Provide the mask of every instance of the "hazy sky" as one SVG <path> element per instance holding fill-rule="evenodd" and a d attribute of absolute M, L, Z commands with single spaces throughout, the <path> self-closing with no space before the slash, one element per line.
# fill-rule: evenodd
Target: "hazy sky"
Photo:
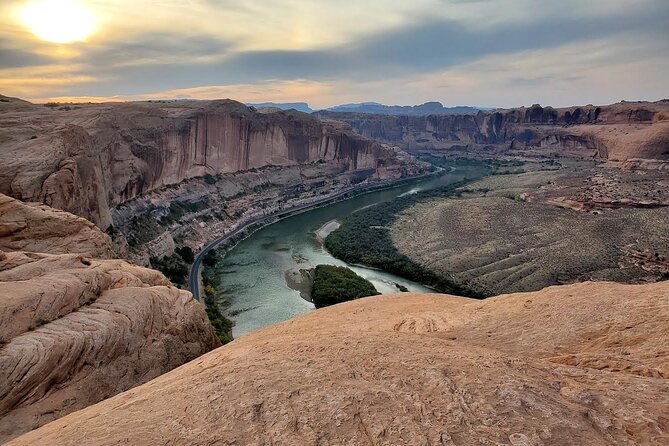
<path fill-rule="evenodd" d="M 362 100 L 394 104 L 414 104 L 436 99 L 447 105 L 516 106 L 536 103 L 559 106 L 627 100 L 654 100 L 669 97 L 669 0 L 172 0 L 2 0 L 0 7 L 0 93 L 35 100 L 54 98 L 136 99 L 159 98 L 231 98 L 246 102 L 274 101 L 279 102 L 308 101 L 314 108 Z"/>

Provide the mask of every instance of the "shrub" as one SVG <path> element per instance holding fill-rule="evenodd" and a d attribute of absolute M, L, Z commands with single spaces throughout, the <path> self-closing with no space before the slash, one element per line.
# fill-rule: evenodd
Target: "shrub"
<path fill-rule="evenodd" d="M 182 246 L 184 247 L 179 247 L 175 249 L 175 251 L 186 263 L 190 264 L 194 262 L 194 254 L 193 249 L 187 246 Z"/>
<path fill-rule="evenodd" d="M 319 265 L 315 268 L 314 275 L 314 281 L 311 293 L 312 299 L 316 307 L 319 308 L 364 297 L 376 295 L 380 294 L 375 288 L 371 282 L 359 276 L 349 268 L 329 265 Z"/>
<path fill-rule="evenodd" d="M 234 322 L 224 316 L 220 311 L 215 299 L 216 289 L 209 281 L 206 274 L 205 275 L 204 280 L 207 284 L 205 288 L 205 296 L 204 301 L 207 315 L 214 330 L 221 343 L 225 344 L 233 341 L 232 330 Z"/>
<path fill-rule="evenodd" d="M 205 295 L 209 297 L 214 296 L 216 289 L 210 284 L 204 288 L 204 291 Z"/>
<path fill-rule="evenodd" d="M 177 253 L 170 256 L 166 256 L 160 259 L 153 257 L 150 260 L 152 266 L 160 271 L 172 282 L 177 285 L 184 285 L 188 276 L 189 270 L 183 259 Z"/>
<path fill-rule="evenodd" d="M 217 254 L 215 250 L 211 249 L 213 250 L 208 251 L 203 260 L 203 262 L 206 266 L 211 267 L 215 266 L 218 262 L 219 259 Z"/>

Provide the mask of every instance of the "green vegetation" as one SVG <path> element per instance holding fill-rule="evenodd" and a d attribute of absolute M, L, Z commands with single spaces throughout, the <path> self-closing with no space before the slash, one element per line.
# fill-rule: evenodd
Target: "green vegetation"
<path fill-rule="evenodd" d="M 161 219 L 161 224 L 170 224 L 180 219 L 184 216 L 188 214 L 198 212 L 208 207 L 209 206 L 208 202 L 204 201 L 198 202 L 175 202 L 170 205 L 169 210 L 169 214 Z"/>
<path fill-rule="evenodd" d="M 182 287 L 186 285 L 186 281 L 188 277 L 190 264 L 194 261 L 194 252 L 190 247 L 184 246 L 176 248 L 174 254 L 170 256 L 166 256 L 161 259 L 152 257 L 150 260 L 152 267 L 160 271 L 172 282 L 176 285 Z M 221 312 L 216 302 L 216 289 L 206 269 L 203 275 L 204 291 L 204 301 L 208 318 L 217 335 L 223 344 L 227 343 L 233 340 L 232 333 L 233 322 L 225 317 Z M 205 265 L 212 266 L 218 262 L 219 258 L 216 252 L 212 249 L 205 257 L 204 261 Z"/>
<path fill-rule="evenodd" d="M 149 209 L 145 214 L 133 217 L 128 227 L 127 237 L 130 248 L 136 248 L 154 239 L 165 231 L 165 227 L 177 221 L 187 214 L 198 212 L 209 207 L 209 203 L 205 200 L 197 202 L 175 202 L 170 205 L 167 215 L 161 218 L 155 215 L 159 210 L 154 207 Z"/>
<path fill-rule="evenodd" d="M 222 314 L 216 302 L 216 288 L 209 282 L 204 289 L 205 294 L 204 298 L 207 315 L 213 328 L 222 344 L 230 343 L 233 339 L 232 330 L 234 323 Z"/>
<path fill-rule="evenodd" d="M 388 229 L 399 213 L 416 203 L 427 199 L 451 197 L 463 183 L 457 183 L 445 187 L 396 198 L 395 200 L 358 211 L 346 218 L 340 228 L 330 234 L 325 241 L 326 248 L 336 257 L 350 263 L 357 263 L 379 268 L 414 281 L 425 284 L 443 292 L 472 297 L 483 297 L 474 291 L 454 282 L 451 278 L 438 274 L 427 268 L 416 263 L 408 257 L 398 251 L 391 239 Z"/>
<path fill-rule="evenodd" d="M 191 264 L 194 262 L 194 254 L 193 249 L 187 246 L 182 246 L 184 247 L 179 247 L 175 249 L 175 251 L 186 263 Z"/>
<path fill-rule="evenodd" d="M 217 253 L 216 251 L 212 249 L 212 250 L 208 251 L 203 260 L 203 262 L 206 266 L 211 267 L 215 266 L 218 262 L 219 258 Z"/>
<path fill-rule="evenodd" d="M 114 224 L 109 224 L 111 225 L 107 228 L 105 232 L 109 235 L 112 240 L 112 241 L 116 241 L 117 238 L 119 234 L 119 231 L 112 225 Z"/>
<path fill-rule="evenodd" d="M 128 234 L 128 243 L 131 248 L 134 248 L 142 245 L 152 240 L 164 232 L 165 229 L 161 226 L 157 219 L 148 215 L 142 215 L 133 218 L 130 223 Z"/>
<path fill-rule="evenodd" d="M 163 273 L 170 281 L 177 285 L 181 286 L 185 285 L 189 272 L 189 268 L 187 264 L 179 254 L 176 253 L 170 256 L 166 256 L 161 259 L 153 257 L 150 258 L 150 262 L 153 268 L 157 269 Z"/>
<path fill-rule="evenodd" d="M 203 272 L 204 296 L 204 301 L 208 318 L 218 337 L 223 344 L 233 341 L 232 330 L 234 322 L 223 315 L 220 310 L 217 299 L 217 291 L 214 282 L 215 273 L 213 268 L 205 268 Z"/>
<path fill-rule="evenodd" d="M 319 308 L 344 302 L 360 298 L 379 294 L 371 282 L 359 276 L 349 268 L 329 265 L 319 265 L 315 268 L 314 275 L 314 280 L 311 292 L 312 299 L 316 307 Z"/>

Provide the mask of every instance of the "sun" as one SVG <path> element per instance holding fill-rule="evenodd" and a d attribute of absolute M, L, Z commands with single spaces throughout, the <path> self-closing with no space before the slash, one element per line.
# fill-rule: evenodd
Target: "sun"
<path fill-rule="evenodd" d="M 40 39 L 50 42 L 63 44 L 83 41 L 95 31 L 95 16 L 82 5 L 73 0 L 38 0 L 30 3 L 21 10 L 21 17 L 26 26 Z"/>

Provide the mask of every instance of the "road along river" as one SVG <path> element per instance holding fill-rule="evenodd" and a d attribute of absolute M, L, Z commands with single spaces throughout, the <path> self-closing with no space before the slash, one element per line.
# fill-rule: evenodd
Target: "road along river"
<path fill-rule="evenodd" d="M 440 176 L 411 181 L 388 189 L 367 193 L 307 211 L 284 219 L 260 229 L 231 249 L 215 268 L 217 288 L 223 291 L 228 305 L 222 310 L 225 315 L 235 321 L 233 335 L 237 337 L 263 327 L 289 319 L 314 309 L 314 305 L 301 298 L 299 292 L 287 287 L 285 275 L 287 271 L 297 268 L 312 268 L 319 264 L 347 266 L 373 283 L 378 291 L 385 294 L 399 291 L 396 284 L 401 284 L 411 291 L 432 292 L 422 285 L 382 271 L 349 264 L 333 257 L 324 248 L 316 233 L 321 228 L 329 222 L 339 220 L 364 207 L 391 200 L 403 194 L 436 188 L 460 181 L 465 177 L 472 178 L 483 175 L 483 169 L 474 167 L 460 169 Z M 203 255 L 196 259 L 193 271 L 198 271 Z"/>

